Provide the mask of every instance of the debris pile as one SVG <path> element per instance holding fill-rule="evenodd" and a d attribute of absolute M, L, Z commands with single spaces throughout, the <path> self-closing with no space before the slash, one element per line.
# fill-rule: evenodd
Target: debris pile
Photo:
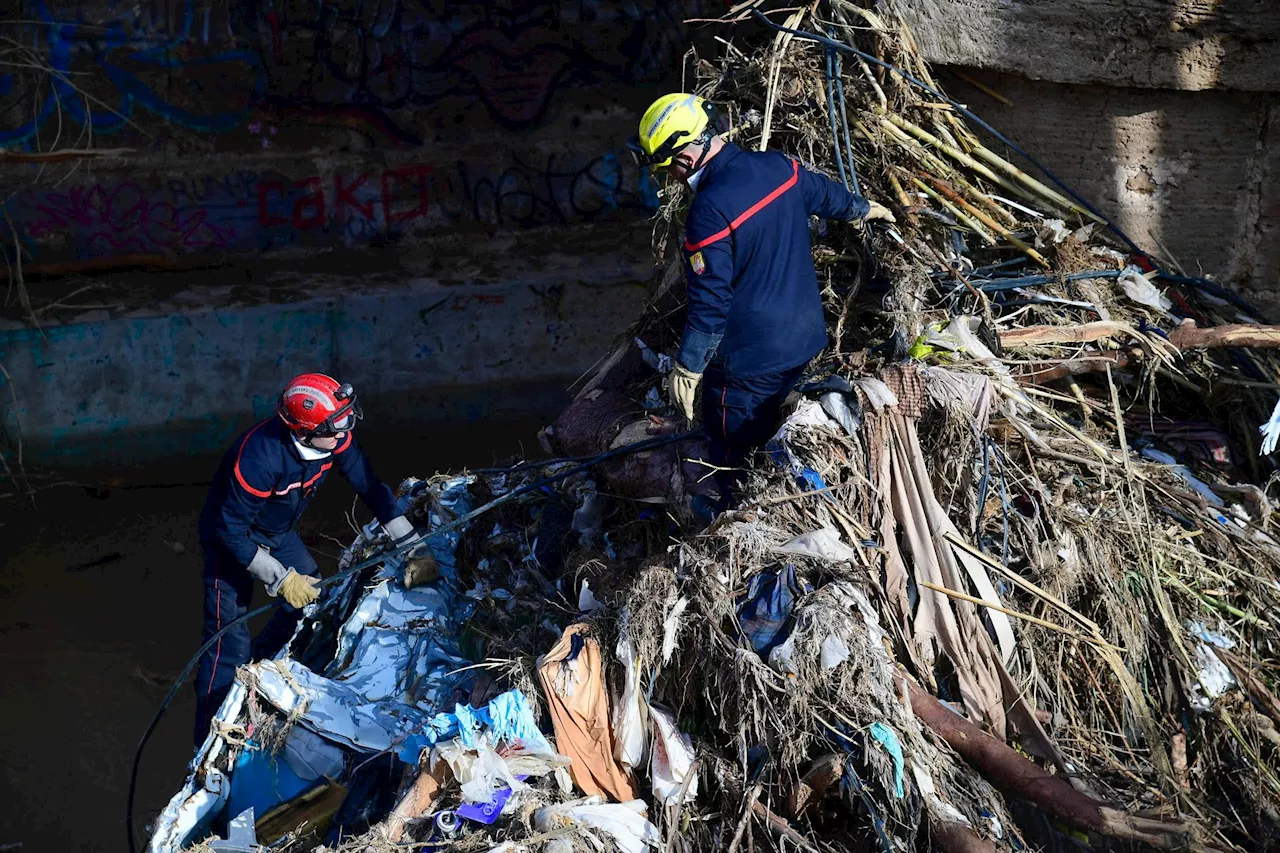
<path fill-rule="evenodd" d="M 150 849 L 171 852 L 216 834 L 215 850 L 281 843 L 298 850 L 756 850 L 994 851 L 1032 849 L 1264 850 L 1280 841 L 1280 701 L 1276 697 L 1280 561 L 1262 449 L 1275 447 L 1279 329 L 1263 327 L 1229 291 L 1142 252 L 1080 200 L 1012 165 L 939 88 L 890 3 L 872 11 L 834 0 L 792 12 L 770 41 L 759 19 L 720 24 L 725 56 L 697 62 L 699 93 L 726 106 L 738 145 L 776 148 L 892 207 L 898 224 L 869 233 L 830 223 L 814 235 L 832 344 L 807 375 L 778 432 L 747 476 L 740 505 L 699 531 L 688 507 L 710 479 L 693 440 L 652 441 L 676 428 L 659 386 L 682 327 L 681 188 L 668 187 L 654 242 L 660 261 L 651 307 L 544 436 L 561 459 L 404 483 L 399 498 L 420 529 L 437 531 L 495 498 L 513 497 L 462 529 L 433 533 L 425 550 L 389 559 L 328 591 L 278 658 L 245 666 L 181 790 L 155 824 Z M 387 545 L 374 521 L 343 555 L 350 566 Z M 588 470 L 577 462 L 600 453 L 615 454 Z"/>

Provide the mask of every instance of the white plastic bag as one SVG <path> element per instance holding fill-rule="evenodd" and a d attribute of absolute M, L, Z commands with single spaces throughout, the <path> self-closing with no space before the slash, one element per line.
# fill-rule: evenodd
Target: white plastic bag
<path fill-rule="evenodd" d="M 461 786 L 463 802 L 486 803 L 491 800 L 495 789 L 506 786 L 515 791 L 525 787 L 515 777 L 501 756 L 494 751 L 486 735 L 481 735 L 475 749 L 466 747 L 458 738 L 438 745 L 433 752 L 432 765 L 438 760 L 446 760 Z"/>
<path fill-rule="evenodd" d="M 624 684 L 622 693 L 613 706 L 612 723 L 616 739 L 614 756 L 625 769 L 632 772 L 643 764 L 647 747 L 646 704 L 639 687 L 639 664 L 628 634 L 624 630 L 620 635 L 615 651 L 624 673 Z"/>
<path fill-rule="evenodd" d="M 833 527 L 827 526 L 797 536 L 772 550 L 777 552 L 839 562 L 852 562 L 857 560 L 857 553 L 841 540 L 839 533 Z"/>
<path fill-rule="evenodd" d="M 680 793 L 691 771 L 695 756 L 690 737 L 679 731 L 673 716 L 664 709 L 650 706 L 650 714 L 654 728 L 654 737 L 651 758 L 651 780 L 655 799 L 667 805 L 673 805 L 680 801 Z M 696 773 L 688 781 L 685 797 L 691 802 L 697 796 L 697 778 Z"/>
<path fill-rule="evenodd" d="M 657 828 L 646 819 L 646 806 L 642 800 L 634 800 L 622 803 L 605 803 L 597 796 L 578 801 L 548 806 L 538 809 L 533 816 L 534 827 L 541 833 L 564 827 L 592 828 L 608 834 L 624 853 L 644 853 L 646 847 L 658 847 L 662 840 Z"/>
<path fill-rule="evenodd" d="M 1162 315 L 1168 315 L 1173 304 L 1152 282 L 1137 266 L 1128 266 L 1120 275 L 1119 282 L 1126 296 L 1132 301 L 1150 308 Z"/>

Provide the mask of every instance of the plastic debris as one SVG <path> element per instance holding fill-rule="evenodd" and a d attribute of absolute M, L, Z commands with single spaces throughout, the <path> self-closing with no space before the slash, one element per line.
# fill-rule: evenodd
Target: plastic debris
<path fill-rule="evenodd" d="M 1137 267 L 1129 266 L 1124 269 L 1119 278 L 1119 283 L 1125 295 L 1130 299 L 1137 303 L 1153 309 L 1162 315 L 1169 315 L 1174 304 L 1152 283 L 1153 273 L 1144 275 Z"/>
<path fill-rule="evenodd" d="M 689 603 L 688 599 L 681 597 L 674 602 L 669 613 L 664 621 L 662 647 L 661 652 L 664 663 L 669 662 L 672 654 L 674 652 L 680 626 L 681 618 Z"/>
<path fill-rule="evenodd" d="M 903 776 L 904 770 L 904 758 L 900 741 L 892 728 L 882 722 L 878 721 L 872 724 L 869 731 L 874 740 L 880 744 L 889 754 L 893 761 L 894 767 L 894 795 L 900 798 L 904 796 Z"/>
<path fill-rule="evenodd" d="M 790 624 L 792 610 L 798 597 L 803 592 L 794 565 L 789 564 L 773 572 L 762 572 L 752 577 L 748 589 L 746 600 L 739 609 L 739 624 L 743 634 L 758 654 L 765 656 L 784 639 Z"/>
<path fill-rule="evenodd" d="M 643 853 L 648 848 L 658 848 L 661 843 L 661 837 L 656 828 L 645 817 L 647 810 L 642 800 L 635 800 L 619 803 L 604 803 L 600 797 L 590 797 L 583 801 L 547 806 L 535 812 L 533 816 L 533 824 L 539 831 L 546 832 L 559 827 L 587 827 L 607 833 L 624 853 Z"/>
<path fill-rule="evenodd" d="M 584 579 L 581 586 L 578 599 L 578 608 L 581 613 L 588 613 L 602 611 L 606 611 L 608 608 L 596 598 L 590 588 L 589 581 Z"/>
<path fill-rule="evenodd" d="M 824 670 L 829 671 L 834 669 L 849 658 L 850 651 L 842 638 L 834 634 L 830 634 L 823 641 L 820 654 L 820 665 Z"/>
<path fill-rule="evenodd" d="M 1270 415 L 1268 421 L 1258 427 L 1263 439 L 1259 452 L 1259 456 L 1265 456 L 1274 452 L 1280 439 L 1280 400 L 1278 400 Z"/>
<path fill-rule="evenodd" d="M 855 562 L 858 554 L 840 539 L 840 533 L 831 527 L 824 527 L 795 537 L 775 549 L 778 553 L 810 557 L 823 560 L 842 562 Z"/>
<path fill-rule="evenodd" d="M 653 724 L 653 748 L 651 754 L 650 776 L 654 795 L 660 802 L 670 806 L 682 801 L 681 796 L 683 790 L 686 801 L 696 799 L 698 788 L 697 774 L 693 767 L 695 755 L 690 737 L 679 731 L 673 715 L 665 709 L 655 706 L 650 708 L 650 718 Z"/>
<path fill-rule="evenodd" d="M 613 705 L 612 723 L 616 738 L 614 757 L 630 772 L 643 765 L 648 743 L 647 704 L 640 692 L 640 678 L 639 665 L 633 645 L 624 628 L 620 632 L 615 652 L 623 673 L 623 690 Z"/>

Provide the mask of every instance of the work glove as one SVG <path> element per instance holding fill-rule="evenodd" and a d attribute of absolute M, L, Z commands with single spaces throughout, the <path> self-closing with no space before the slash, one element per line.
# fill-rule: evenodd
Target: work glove
<path fill-rule="evenodd" d="M 397 549 L 403 546 L 407 547 L 422 540 L 422 536 L 417 532 L 406 516 L 402 515 L 388 521 L 383 525 L 383 529 L 392 540 Z"/>
<path fill-rule="evenodd" d="M 697 388 L 702 378 L 702 374 L 693 372 L 684 367 L 678 362 L 673 362 L 673 368 L 668 378 L 669 393 L 673 403 L 684 415 L 688 421 L 692 422 L 694 418 L 693 411 L 694 401 Z"/>
<path fill-rule="evenodd" d="M 288 604 L 297 609 L 301 609 L 316 600 L 319 596 L 318 579 L 314 577 L 300 574 L 295 569 L 289 569 L 279 586 L 278 591 Z"/>
<path fill-rule="evenodd" d="M 254 557 L 247 567 L 248 572 L 254 577 L 263 583 L 270 595 L 275 596 L 283 579 L 291 570 L 285 566 L 264 548 L 259 546 Z"/>
<path fill-rule="evenodd" d="M 869 221 L 876 220 L 880 220 L 890 223 L 896 223 L 896 219 L 893 213 L 886 207 L 874 201 L 868 201 L 869 207 L 868 213 L 860 220 L 855 220 L 855 223 L 861 225 Z"/>

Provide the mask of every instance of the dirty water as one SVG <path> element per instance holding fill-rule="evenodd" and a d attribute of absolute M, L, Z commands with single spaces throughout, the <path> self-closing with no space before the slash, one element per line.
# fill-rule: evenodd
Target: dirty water
<path fill-rule="evenodd" d="M 116 853 L 126 850 L 123 818 L 129 769 L 137 741 L 173 679 L 199 645 L 201 560 L 195 529 L 207 482 L 219 460 L 215 454 L 142 468 L 74 472 L 77 481 L 124 483 L 109 489 L 63 487 L 38 493 L 34 508 L 10 500 L 0 501 L 0 728 L 0 848 L 30 853 L 71 850 Z M 360 440 L 381 478 L 394 485 L 406 476 L 487 465 L 516 453 L 541 456 L 535 433 L 546 420 L 531 418 L 452 425 L 431 424 L 416 433 L 364 431 Z M 191 752 L 192 690 L 186 684 L 150 743 L 141 771 L 137 805 L 139 827 L 155 818 L 184 775 Z M 333 478 L 318 494 L 299 529 L 326 574 L 333 571 L 341 546 L 353 536 L 345 518 L 355 497 L 342 478 Z M 360 504 L 354 510 L 360 524 L 372 517 Z"/>

